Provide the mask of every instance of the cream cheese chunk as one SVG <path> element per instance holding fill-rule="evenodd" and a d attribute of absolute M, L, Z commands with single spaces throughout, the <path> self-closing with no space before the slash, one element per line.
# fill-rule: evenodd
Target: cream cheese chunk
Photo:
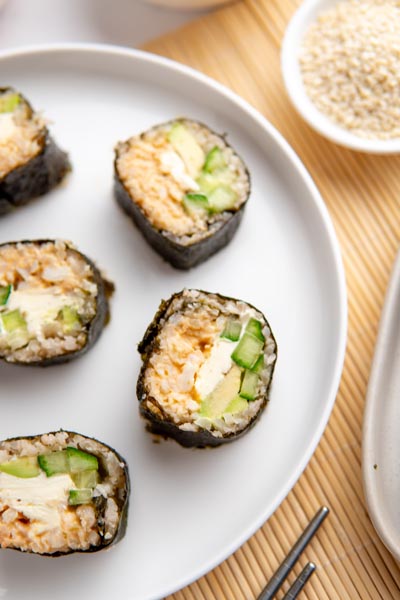
<path fill-rule="evenodd" d="M 188 175 L 185 164 L 178 154 L 173 151 L 165 151 L 160 156 L 160 162 L 162 171 L 171 175 L 179 185 L 181 185 L 185 190 L 198 191 L 199 187 L 194 179 Z"/>
<path fill-rule="evenodd" d="M 19 130 L 15 122 L 13 113 L 5 113 L 0 115 L 0 142 L 5 142 L 14 137 L 15 133 Z"/>
<path fill-rule="evenodd" d="M 0 473 L 0 506 L 5 504 L 9 507 L 23 514 L 32 521 L 38 521 L 35 527 L 38 532 L 60 527 L 61 522 L 60 509 L 65 509 L 68 505 L 69 490 L 75 487 L 71 477 L 67 474 L 55 475 L 49 478 L 43 473 L 33 478 L 22 478 L 4 473 Z"/>
<path fill-rule="evenodd" d="M 72 302 L 75 308 L 84 301 L 79 298 L 75 298 L 62 294 L 59 295 L 47 293 L 39 289 L 37 290 L 21 291 L 17 290 L 11 292 L 6 308 L 10 311 L 18 309 L 26 320 L 28 331 L 35 337 L 40 338 L 42 334 L 42 327 L 44 322 L 55 320 L 60 310 L 67 305 L 71 306 Z"/>

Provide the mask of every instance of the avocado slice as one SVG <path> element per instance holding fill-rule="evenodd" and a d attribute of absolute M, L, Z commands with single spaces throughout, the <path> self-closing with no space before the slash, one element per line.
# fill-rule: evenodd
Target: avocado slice
<path fill-rule="evenodd" d="M 205 159 L 205 154 L 193 135 L 190 132 L 184 124 L 180 122 L 177 122 L 172 125 L 168 135 L 168 140 L 184 162 L 190 176 L 193 178 L 197 177 L 203 166 Z"/>
<path fill-rule="evenodd" d="M 230 404 L 239 394 L 241 382 L 241 370 L 237 365 L 233 365 L 225 376 L 208 396 L 202 400 L 199 415 L 205 417 L 212 419 L 220 417 L 221 415 L 225 413 L 227 408 Z"/>
<path fill-rule="evenodd" d="M 23 478 L 32 478 L 37 476 L 41 473 L 38 463 L 37 456 L 26 456 L 0 464 L 0 471 L 16 477 Z"/>
<path fill-rule="evenodd" d="M 21 98 L 19 94 L 15 93 L 11 94 L 6 94 L 0 98 L 0 113 L 9 113 L 14 112 L 15 108 L 20 104 Z"/>
<path fill-rule="evenodd" d="M 241 412 L 247 409 L 248 405 L 248 403 L 245 399 L 238 395 L 233 399 L 227 407 L 224 412 L 224 414 L 231 414 L 233 415 Z"/>
<path fill-rule="evenodd" d="M 80 328 L 80 324 L 81 324 L 79 316 L 76 310 L 66 304 L 60 311 L 58 315 L 58 319 L 61 320 L 63 327 L 65 333 L 67 334 L 72 332 Z"/>

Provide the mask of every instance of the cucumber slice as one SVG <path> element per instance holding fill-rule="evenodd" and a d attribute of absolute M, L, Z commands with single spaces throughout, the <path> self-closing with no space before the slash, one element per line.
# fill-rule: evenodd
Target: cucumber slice
<path fill-rule="evenodd" d="M 261 353 L 253 367 L 250 369 L 255 373 L 260 374 L 264 367 L 264 355 L 262 354 Z"/>
<path fill-rule="evenodd" d="M 225 158 L 221 149 L 217 146 L 211 149 L 206 156 L 204 165 L 202 170 L 206 173 L 211 173 L 217 170 L 221 170 L 226 168 L 227 164 Z"/>
<path fill-rule="evenodd" d="M 263 342 L 251 334 L 245 332 L 236 347 L 231 356 L 232 360 L 240 366 L 247 369 L 251 369 L 255 364 L 263 348 Z"/>
<path fill-rule="evenodd" d="M 182 201 L 184 207 L 186 211 L 189 215 L 195 215 L 201 213 L 209 213 L 209 205 L 208 200 L 206 196 L 202 194 L 189 193 L 185 195 Z"/>
<path fill-rule="evenodd" d="M 77 488 L 95 488 L 97 484 L 99 479 L 97 470 L 85 470 L 87 471 L 82 471 L 72 474 L 72 478 Z"/>
<path fill-rule="evenodd" d="M 9 113 L 14 112 L 15 108 L 20 104 L 21 100 L 21 98 L 19 94 L 10 94 L 0 97 L 0 113 Z"/>
<path fill-rule="evenodd" d="M 73 447 L 67 447 L 65 451 L 68 458 L 69 466 L 69 471 L 72 473 L 77 473 L 81 471 L 94 470 L 98 470 L 98 459 L 93 455 L 92 455 Z"/>
<path fill-rule="evenodd" d="M 10 333 L 15 331 L 19 329 L 23 329 L 26 330 L 27 326 L 26 322 L 24 318 L 20 312 L 19 309 L 15 309 L 15 310 L 3 313 L 2 316 L 2 320 L 3 326 L 6 332 Z"/>
<path fill-rule="evenodd" d="M 211 211 L 214 212 L 219 213 L 233 208 L 236 202 L 237 198 L 237 194 L 230 186 L 221 184 L 219 185 L 209 194 L 208 199 Z"/>
<path fill-rule="evenodd" d="M 243 378 L 239 395 L 243 398 L 249 401 L 255 400 L 259 378 L 258 374 L 250 370 L 246 370 Z"/>
<path fill-rule="evenodd" d="M 65 333 L 70 333 L 80 328 L 81 324 L 79 316 L 76 310 L 66 304 L 60 311 L 57 317 L 62 322 L 63 328 Z"/>
<path fill-rule="evenodd" d="M 35 477 L 39 475 L 41 471 L 39 466 L 38 461 L 36 456 L 30 456 L 28 457 L 23 457 L 0 464 L 0 471 L 16 477 L 23 478 L 31 478 Z"/>
<path fill-rule="evenodd" d="M 0 286 L 0 306 L 3 306 L 7 304 L 10 295 L 12 290 L 12 285 L 9 285 L 5 286 Z"/>
<path fill-rule="evenodd" d="M 201 147 L 193 135 L 183 123 L 177 122 L 172 125 L 172 126 L 168 134 L 168 140 L 184 162 L 188 172 L 191 177 L 197 177 L 203 167 L 205 156 Z"/>
<path fill-rule="evenodd" d="M 73 490 L 73 489 L 69 491 L 69 505 L 77 505 L 89 503 L 93 497 L 93 493 L 92 489 L 81 489 Z"/>
<path fill-rule="evenodd" d="M 45 472 L 48 477 L 58 473 L 69 473 L 69 464 L 67 455 L 66 451 L 58 451 L 52 452 L 48 454 L 38 456 L 38 462 L 41 469 Z"/>
<path fill-rule="evenodd" d="M 242 326 L 239 320 L 233 319 L 227 319 L 224 329 L 220 337 L 228 339 L 232 341 L 236 341 L 239 340 Z"/>
<path fill-rule="evenodd" d="M 262 332 L 262 323 L 254 318 L 250 318 L 246 326 L 246 332 L 251 334 L 253 335 L 260 340 L 264 342 L 265 338 Z"/>

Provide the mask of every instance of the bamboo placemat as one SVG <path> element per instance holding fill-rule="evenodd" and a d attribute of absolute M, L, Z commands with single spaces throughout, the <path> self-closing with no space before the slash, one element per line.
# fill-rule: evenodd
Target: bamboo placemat
<path fill-rule="evenodd" d="M 335 226 L 341 247 L 346 271 L 349 301 L 349 325 L 347 354 L 338 397 L 326 431 L 309 465 L 287 498 L 263 527 L 229 559 L 195 583 L 170 597 L 176 600 L 255 599 L 308 521 L 322 504 L 329 505 L 331 513 L 300 562 L 314 561 L 319 567 L 301 596 L 311 600 L 400 598 L 400 568 L 380 541 L 367 515 L 362 486 L 361 469 L 361 431 L 366 389 L 381 310 L 390 273 L 400 238 L 400 157 L 367 156 L 341 148 L 323 139 L 305 124 L 290 105 L 283 86 L 279 63 L 280 45 L 286 25 L 300 0 L 242 0 L 198 20 L 175 33 L 148 44 L 146 49 L 190 65 L 222 82 L 248 100 L 278 128 L 302 159 L 322 193 Z"/>

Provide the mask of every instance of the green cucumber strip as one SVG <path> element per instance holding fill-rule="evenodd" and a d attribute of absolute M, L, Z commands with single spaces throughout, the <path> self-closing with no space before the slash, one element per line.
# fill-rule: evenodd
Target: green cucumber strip
<path fill-rule="evenodd" d="M 211 173 L 217 170 L 221 170 L 226 168 L 227 164 L 223 153 L 221 149 L 217 146 L 216 146 L 210 150 L 206 156 L 204 165 L 202 170 L 206 173 Z"/>
<path fill-rule="evenodd" d="M 7 304 L 10 295 L 12 290 L 12 284 L 5 286 L 0 286 L 0 306 L 3 306 Z"/>
<path fill-rule="evenodd" d="M 262 328 L 263 326 L 261 322 L 251 317 L 246 326 L 246 332 L 251 334 L 253 335 L 260 340 L 264 342 L 265 338 L 262 332 Z"/>
<path fill-rule="evenodd" d="M 209 205 L 212 212 L 219 213 L 233 208 L 236 202 L 237 198 L 237 194 L 230 186 L 221 184 L 217 186 L 214 190 L 212 190 L 208 196 Z"/>
<path fill-rule="evenodd" d="M 255 373 L 260 374 L 264 367 L 264 355 L 262 354 L 261 353 L 253 367 L 250 369 Z"/>
<path fill-rule="evenodd" d="M 206 196 L 202 194 L 188 193 L 183 198 L 182 202 L 185 209 L 189 214 L 197 214 L 200 212 L 209 212 L 209 207 L 208 200 Z"/>
<path fill-rule="evenodd" d="M 76 505 L 85 504 L 91 501 L 92 497 L 93 497 L 93 493 L 92 489 L 79 489 L 75 490 L 73 489 L 69 491 L 69 505 Z"/>
<path fill-rule="evenodd" d="M 67 447 L 65 452 L 68 458 L 69 466 L 69 472 L 76 473 L 81 471 L 92 470 L 98 470 L 98 461 L 96 457 L 92 455 L 73 447 Z"/>
<path fill-rule="evenodd" d="M 6 332 L 10 333 L 19 329 L 26 329 L 27 325 L 25 320 L 18 309 L 14 309 L 16 310 L 6 312 L 2 314 L 2 320 L 3 326 Z"/>
<path fill-rule="evenodd" d="M 15 108 L 20 104 L 21 98 L 19 94 L 16 93 L 12 94 L 6 94 L 0 97 L 0 113 L 9 113 L 14 112 Z"/>
<path fill-rule="evenodd" d="M 71 476 L 77 488 L 95 488 L 97 484 L 99 479 L 97 470 L 86 470 L 82 471 L 72 474 Z"/>
<path fill-rule="evenodd" d="M 60 311 L 57 318 L 62 321 L 63 327 L 65 333 L 69 333 L 79 328 L 81 324 L 79 316 L 76 310 L 66 304 Z"/>
<path fill-rule="evenodd" d="M 49 477 L 55 474 L 60 473 L 69 473 L 69 464 L 67 455 L 65 451 L 58 451 L 52 452 L 48 454 L 38 456 L 38 462 L 40 467 L 45 473 Z"/>
<path fill-rule="evenodd" d="M 237 395 L 230 403 L 226 408 L 224 412 L 224 414 L 231 414 L 233 415 L 242 412 L 247 409 L 248 405 L 248 404 L 247 400 L 246 400 L 239 395 Z"/>
<path fill-rule="evenodd" d="M 249 401 L 255 400 L 259 378 L 258 374 L 250 370 L 246 370 L 243 378 L 239 395 L 243 398 Z"/>
<path fill-rule="evenodd" d="M 231 357 L 234 362 L 245 369 L 251 369 L 255 364 L 263 348 L 263 342 L 254 336 L 246 332 L 245 331 L 239 342 L 232 354 Z"/>
<path fill-rule="evenodd" d="M 226 322 L 224 329 L 220 337 L 228 339 L 232 341 L 236 341 L 239 340 L 242 326 L 239 320 L 229 318 Z"/>
<path fill-rule="evenodd" d="M 0 471 L 16 477 L 23 478 L 31 478 L 35 477 L 39 475 L 41 471 L 39 466 L 38 461 L 36 456 L 25 456 L 27 457 L 22 457 L 0 464 Z"/>

